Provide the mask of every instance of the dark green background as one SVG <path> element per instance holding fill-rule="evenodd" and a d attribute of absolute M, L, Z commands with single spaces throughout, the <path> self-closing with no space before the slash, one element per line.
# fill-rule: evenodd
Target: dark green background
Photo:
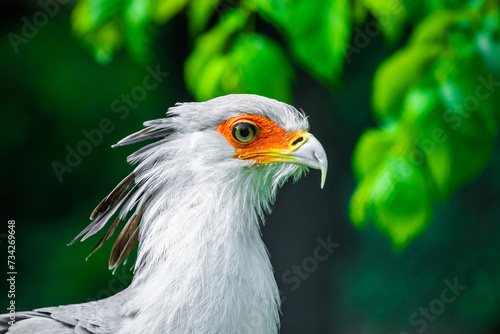
<path fill-rule="evenodd" d="M 283 303 L 282 333 L 416 333 L 420 327 L 409 324 L 409 315 L 439 298 L 446 279 L 466 285 L 467 289 L 434 320 L 429 321 L 425 333 L 497 333 L 500 329 L 500 160 L 498 140 L 492 159 L 479 177 L 446 201 L 436 204 L 434 217 L 429 227 L 402 251 L 395 251 L 389 240 L 373 227 L 358 232 L 348 221 L 347 210 L 349 199 L 356 184 L 352 173 L 351 156 L 357 140 L 366 127 L 375 125 L 370 110 L 371 86 L 375 68 L 399 46 L 388 46 L 378 37 L 345 67 L 342 85 L 332 90 L 326 88 L 300 69 L 294 87 L 294 105 L 310 115 L 311 130 L 323 144 L 329 157 L 329 173 L 324 191 L 319 189 L 320 175 L 315 170 L 297 184 L 287 183 L 280 192 L 274 211 L 263 230 L 265 240 L 271 254 L 278 284 L 287 300 Z M 107 296 L 125 287 L 131 278 L 130 265 L 119 268 L 114 276 L 106 269 L 111 244 L 107 244 L 86 262 L 85 258 L 97 241 L 97 237 L 70 247 L 65 245 L 89 223 L 88 217 L 95 206 L 131 169 L 124 160 L 136 147 L 110 149 L 111 145 L 142 126 L 142 122 L 160 117 L 176 102 L 194 100 L 186 90 L 183 75 L 183 62 L 192 49 L 186 30 L 186 18 L 182 13 L 161 29 L 154 45 L 155 62 L 170 75 L 122 120 L 111 109 L 112 102 L 141 83 L 147 71 L 122 50 L 108 66 L 99 65 L 71 32 L 69 17 L 71 5 L 66 6 L 15 53 L 7 37 L 8 32 L 20 33 L 24 17 L 30 18 L 40 9 L 32 1 L 7 1 L 0 4 L 1 26 L 0 55 L 1 85 L 2 218 L 5 233 L 8 218 L 16 220 L 16 305 L 20 311 L 45 306 L 83 302 Z M 52 167 L 54 161 L 64 163 L 67 145 L 74 149 L 85 137 L 81 131 L 96 129 L 103 118 L 109 118 L 114 126 L 72 172 L 64 174 L 60 183 Z M 329 237 L 341 246 L 293 291 L 282 275 L 312 255 L 320 239 Z M 2 308 L 7 306 L 6 287 L 0 291 Z M 1 234 L 1 250 L 6 255 L 6 235 Z M 263 24 L 263 30 L 272 35 L 275 31 Z"/>

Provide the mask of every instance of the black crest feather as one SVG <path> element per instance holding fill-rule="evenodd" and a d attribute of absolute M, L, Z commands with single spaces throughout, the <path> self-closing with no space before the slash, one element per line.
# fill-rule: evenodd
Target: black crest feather
<path fill-rule="evenodd" d="M 116 269 L 121 263 L 125 261 L 138 243 L 140 220 L 148 202 L 152 195 L 143 193 L 143 190 L 137 190 L 135 181 L 136 175 L 132 173 L 125 178 L 99 203 L 90 216 L 92 222 L 75 237 L 69 244 L 70 245 L 79 239 L 83 241 L 103 229 L 110 221 L 114 219 L 113 223 L 88 256 L 87 259 L 99 249 L 113 234 L 122 220 L 126 220 L 128 216 L 126 210 L 134 211 L 118 236 L 112 248 L 109 264 L 109 269 Z M 135 133 L 128 136 L 117 143 L 112 147 L 122 146 L 156 138 L 165 137 L 172 133 L 173 129 L 168 126 L 167 118 L 144 122 L 145 128 Z M 142 199 L 138 199 L 141 195 Z M 135 206 L 136 210 L 132 210 Z"/>

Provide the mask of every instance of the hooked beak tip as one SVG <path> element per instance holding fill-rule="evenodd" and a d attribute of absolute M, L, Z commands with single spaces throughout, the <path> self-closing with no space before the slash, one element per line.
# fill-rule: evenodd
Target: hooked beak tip
<path fill-rule="evenodd" d="M 321 190 L 324 187 L 326 179 L 328 166 L 328 162 L 326 152 L 321 144 L 312 134 L 308 134 L 307 139 L 293 154 L 297 162 L 305 166 L 321 170 Z"/>
<path fill-rule="evenodd" d="M 328 166 L 328 163 L 326 159 L 326 154 L 324 157 L 320 157 L 316 151 L 314 154 L 314 156 L 317 160 L 319 164 L 319 168 L 321 172 L 321 190 L 322 188 L 323 190 L 326 179 Z"/>

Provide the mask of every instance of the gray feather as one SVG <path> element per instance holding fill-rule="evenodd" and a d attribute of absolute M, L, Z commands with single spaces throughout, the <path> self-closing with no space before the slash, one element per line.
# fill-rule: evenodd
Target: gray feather
<path fill-rule="evenodd" d="M 103 334 L 112 332 L 113 328 L 116 328 L 121 318 L 120 310 L 120 306 L 127 297 L 125 290 L 113 296 L 102 300 L 87 303 L 43 308 L 25 312 L 16 312 L 16 321 L 14 326 L 9 325 L 10 318 L 5 314 L 0 316 L 0 334 L 63 334 Z"/>
<path fill-rule="evenodd" d="M 157 138 L 161 137 L 165 137 L 169 135 L 173 132 L 173 128 L 166 128 L 162 126 L 157 126 L 165 123 L 163 119 L 158 120 L 146 122 L 144 125 L 148 127 L 139 131 L 133 134 L 132 134 L 121 140 L 116 144 L 111 146 L 114 148 L 115 147 L 123 146 L 143 141 Z"/>

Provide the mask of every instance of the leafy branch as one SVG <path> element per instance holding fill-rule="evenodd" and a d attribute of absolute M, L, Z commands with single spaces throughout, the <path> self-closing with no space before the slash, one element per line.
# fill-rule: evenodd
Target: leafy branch
<path fill-rule="evenodd" d="M 494 39 L 499 30 L 499 12 L 485 6 L 468 6 L 464 9 L 435 11 L 416 26 L 407 45 L 383 62 L 375 75 L 372 102 L 374 115 L 380 124 L 379 128 L 366 130 L 358 141 L 353 160 L 354 170 L 359 184 L 350 202 L 350 217 L 355 226 L 362 227 L 371 219 L 377 228 L 387 234 L 396 247 L 403 247 L 425 229 L 432 216 L 433 204 L 437 200 L 446 198 L 481 172 L 490 158 L 497 130 L 500 113 L 495 107 L 500 101 L 498 73 L 487 61 L 490 57 L 499 57 L 487 45 L 499 45 Z"/>
<path fill-rule="evenodd" d="M 246 0 L 242 1 L 189 0 L 80 0 L 73 12 L 73 25 L 75 32 L 93 51 L 96 60 L 101 63 L 109 62 L 117 50 L 125 46 L 133 57 L 140 62 L 147 62 L 155 29 L 185 9 L 189 20 L 189 30 L 194 40 L 194 50 L 185 63 L 185 77 L 188 88 L 197 99 L 202 100 L 229 93 L 254 93 L 291 102 L 294 71 L 287 53 L 280 44 L 266 36 L 256 33 L 252 23 L 259 16 L 275 25 L 284 36 L 293 59 L 318 79 L 328 84 L 336 82 L 341 74 L 344 61 L 344 49 L 350 38 L 350 17 L 348 0 L 324 1 L 295 0 L 291 1 Z M 215 16 L 216 23 L 206 29 Z M 263 73 L 273 73 L 272 77 Z"/>

